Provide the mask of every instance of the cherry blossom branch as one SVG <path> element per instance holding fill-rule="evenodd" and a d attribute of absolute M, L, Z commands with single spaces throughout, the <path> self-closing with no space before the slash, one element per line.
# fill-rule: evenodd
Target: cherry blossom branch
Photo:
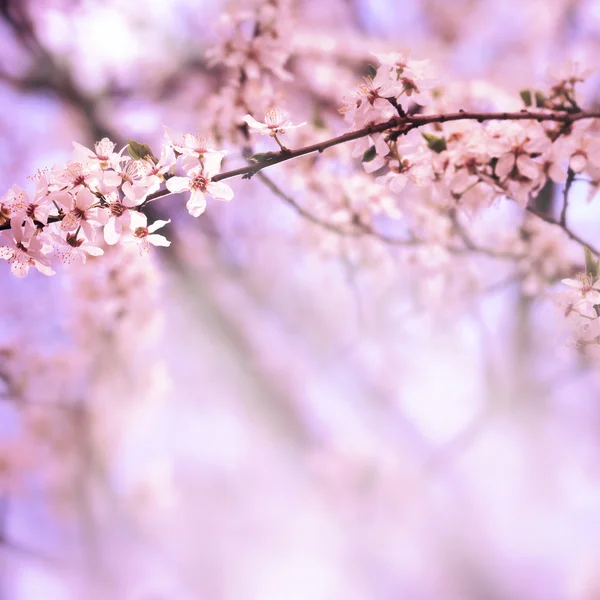
<path fill-rule="evenodd" d="M 600 119 L 600 112 L 580 112 L 576 113 L 558 112 L 553 113 L 523 110 L 518 112 L 466 112 L 462 110 L 456 113 L 428 115 L 406 115 L 402 117 L 395 117 L 383 123 L 369 125 L 365 127 L 318 143 L 292 150 L 281 151 L 258 163 L 219 173 L 213 177 L 212 181 L 217 182 L 240 176 L 249 178 L 265 168 L 303 156 L 317 152 L 321 153 L 329 148 L 365 137 L 376 133 L 380 133 L 401 127 L 400 133 L 405 134 L 412 130 L 429 124 L 442 123 L 463 120 L 475 120 L 479 122 L 494 120 L 506 121 L 527 120 L 560 122 L 568 124 L 585 119 Z M 170 190 L 164 189 L 149 195 L 143 205 L 171 194 Z"/>
<path fill-rule="evenodd" d="M 46 225 L 61 221 L 69 215 L 71 220 L 76 219 L 79 225 L 74 234 L 68 234 L 65 238 L 58 236 L 59 242 L 67 247 L 68 255 L 86 242 L 86 248 L 78 251 L 85 261 L 84 251 L 93 254 L 101 254 L 102 250 L 93 246 L 83 238 L 78 237 L 86 210 L 98 206 L 116 220 L 128 209 L 144 217 L 144 224 L 136 226 L 133 233 L 141 244 L 169 245 L 169 241 L 153 232 L 167 221 L 157 221 L 151 227 L 146 225 L 144 211 L 150 202 L 170 194 L 188 190 L 192 192 L 187 208 L 193 216 L 199 216 L 207 206 L 203 194 L 211 188 L 218 199 L 229 200 L 234 195 L 230 187 L 217 183 L 238 176 L 250 178 L 268 167 L 302 156 L 317 152 L 321 153 L 331 147 L 379 133 L 390 132 L 388 139 L 394 141 L 400 136 L 426 125 L 465 120 L 488 121 L 547 121 L 563 123 L 565 131 L 577 120 L 600 118 L 600 112 L 590 112 L 562 110 L 542 111 L 524 109 L 518 112 L 468 112 L 461 110 L 456 113 L 425 115 L 407 114 L 397 105 L 399 115 L 381 123 L 371 123 L 364 127 L 318 143 L 292 150 L 279 143 L 281 151 L 255 155 L 258 162 L 239 168 L 219 173 L 219 168 L 224 152 L 213 152 L 195 168 L 189 169 L 187 178 L 165 173 L 167 168 L 156 160 L 147 159 L 162 175 L 165 188 L 150 194 L 137 206 L 129 200 L 116 197 L 109 201 L 100 190 L 94 190 L 84 181 L 79 184 L 86 193 L 76 201 L 84 204 L 66 213 L 53 201 L 60 214 L 44 215 L 42 222 L 36 215 L 36 204 L 28 204 L 31 214 L 23 212 L 23 227 L 29 227 L 29 237 L 34 228 L 43 229 Z M 44 242 L 30 237 L 24 246 L 20 242 L 23 231 L 17 231 L 13 247 L 7 247 L 5 259 L 14 262 L 10 269 L 24 277 L 31 264 L 52 274 L 47 255 L 42 253 Z M 265 124 L 261 124 L 248 115 L 244 119 L 254 130 L 274 135 L 294 125 L 280 122 L 280 114 L 269 114 Z M 380 235 L 359 219 L 353 219 L 352 224 L 367 234 L 375 236 L 389 244 L 412 245 L 423 242 L 415 239 L 399 240 Z M 264 182 L 300 214 L 328 229 L 340 233 L 340 229 L 321 222 L 298 205 L 280 190 L 276 192 L 273 183 L 263 178 Z M 449 251 L 477 251 L 493 256 L 498 255 L 493 251 L 476 247 L 459 227 L 456 231 L 465 245 L 464 249 L 449 249 Z M 562 227 L 571 238 L 586 246 L 584 241 L 566 227 L 566 203 L 559 222 L 544 215 L 544 220 Z M 115 145 L 107 139 L 102 139 L 96 151 L 111 154 Z M 110 232 L 105 228 L 105 236 L 108 243 L 116 243 L 121 234 L 112 228 Z M 5 218 L 0 230 L 10 229 L 15 218 Z M 181 154 L 190 150 L 173 145 L 173 149 Z M 143 144 L 133 151 L 133 158 L 143 150 Z M 91 152 L 91 160 L 99 161 L 98 154 Z M 31 261 L 31 252 L 38 252 L 39 256 Z M 149 148 L 147 157 L 154 156 Z M 540 212 L 529 209 L 540 217 Z M 571 174 L 569 185 L 574 180 Z"/>
<path fill-rule="evenodd" d="M 454 113 L 427 115 L 408 115 L 395 117 L 385 122 L 377 124 L 371 124 L 363 128 L 311 145 L 294 150 L 289 150 L 273 153 L 273 157 L 259 163 L 220 173 L 212 179 L 216 182 L 239 176 L 246 176 L 251 177 L 262 169 L 302 156 L 317 152 L 321 153 L 327 149 L 337 145 L 352 141 L 377 133 L 381 133 L 398 128 L 402 136 L 415 129 L 431 124 L 439 124 L 447 122 L 465 120 L 475 120 L 481 122 L 494 120 L 503 121 L 519 121 L 526 120 L 559 122 L 569 124 L 586 119 L 600 119 L 600 111 L 588 112 L 583 111 L 578 113 L 530 111 L 525 109 L 518 112 L 471 112 L 461 111 Z"/>

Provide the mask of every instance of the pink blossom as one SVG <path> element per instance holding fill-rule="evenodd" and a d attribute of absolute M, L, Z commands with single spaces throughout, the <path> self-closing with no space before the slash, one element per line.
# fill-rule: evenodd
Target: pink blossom
<path fill-rule="evenodd" d="M 108 216 L 108 211 L 104 208 L 99 208 L 98 203 L 98 198 L 86 188 L 81 188 L 77 193 L 75 200 L 71 209 L 65 215 L 60 225 L 61 230 L 66 231 L 73 231 L 80 227 L 88 240 L 93 240 L 95 236 L 95 232 L 94 225 L 98 225 L 106 223 Z"/>
<path fill-rule="evenodd" d="M 78 236 L 78 231 L 74 233 L 67 232 L 65 237 L 54 234 L 53 239 L 57 245 L 55 247 L 55 251 L 65 264 L 70 264 L 75 260 L 76 262 L 85 263 L 87 259 L 87 255 L 94 256 L 104 255 L 104 251 L 98 246 L 82 237 Z"/>
<path fill-rule="evenodd" d="M 281 111 L 277 109 L 270 109 L 265 115 L 265 123 L 259 122 L 250 115 L 246 115 L 242 120 L 248 124 L 251 133 L 260 133 L 263 135 L 267 135 L 274 136 L 279 133 L 283 134 L 288 130 L 297 128 L 306 125 L 306 121 L 294 126 L 290 120 L 285 120 L 285 114 Z"/>
<path fill-rule="evenodd" d="M 131 220 L 131 209 L 135 208 L 138 204 L 137 200 L 125 196 L 121 198 L 116 192 L 109 200 L 108 212 L 109 216 L 104 229 L 104 239 L 108 245 L 113 245 L 118 242 L 124 230 L 128 228 Z"/>
<path fill-rule="evenodd" d="M 26 276 L 31 266 L 35 267 L 42 273 L 46 275 L 55 274 L 51 268 L 49 259 L 43 254 L 44 244 L 41 237 L 37 233 L 37 229 L 28 219 L 23 226 L 21 218 L 16 217 L 11 220 L 11 230 L 2 233 L 3 243 L 0 247 L 0 258 L 8 261 L 11 266 L 11 272 L 16 276 L 21 278 Z"/>
<path fill-rule="evenodd" d="M 187 177 L 172 177 L 166 182 L 166 186 L 169 191 L 173 193 L 180 193 L 186 191 L 191 191 L 190 197 L 186 205 L 188 212 L 194 217 L 198 217 L 205 211 L 206 205 L 205 193 L 218 200 L 230 201 L 233 197 L 233 190 L 226 184 L 219 182 L 213 182 L 212 179 L 220 170 L 220 166 L 224 153 L 222 152 L 210 152 L 205 157 L 202 163 L 188 171 Z"/>
<path fill-rule="evenodd" d="M 163 227 L 171 222 L 170 220 L 156 220 L 152 225 L 147 225 L 147 220 L 145 215 L 141 213 L 137 213 L 132 216 L 132 221 L 131 225 L 132 231 L 132 236 L 126 239 L 124 243 L 137 243 L 142 253 L 147 253 L 149 250 L 149 244 L 156 246 L 168 247 L 172 243 L 160 234 L 156 234 L 155 231 Z"/>

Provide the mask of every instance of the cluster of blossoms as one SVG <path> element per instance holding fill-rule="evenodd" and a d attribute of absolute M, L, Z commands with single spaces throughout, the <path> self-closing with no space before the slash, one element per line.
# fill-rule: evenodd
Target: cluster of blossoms
<path fill-rule="evenodd" d="M 229 139 L 236 147 L 247 142 L 248 129 L 240 124 L 243 116 L 249 113 L 262 114 L 269 111 L 273 105 L 281 104 L 283 99 L 278 88 L 281 83 L 293 81 L 292 73 L 285 67 L 292 56 L 293 27 L 292 6 L 290 0 L 252 0 L 243 3 L 243 7 L 234 7 L 222 16 L 217 25 L 219 41 L 207 51 L 208 64 L 212 66 L 218 65 L 225 74 L 225 82 L 220 91 L 211 96 L 204 109 L 203 126 L 220 139 Z"/>
<path fill-rule="evenodd" d="M 267 2 L 253 2 L 242 10 L 230 12 L 221 16 L 219 23 L 221 41 L 208 52 L 209 63 L 222 64 L 234 70 L 242 68 L 246 77 L 252 80 L 259 80 L 265 70 L 280 80 L 289 81 L 293 77 L 284 67 L 290 55 L 289 51 L 280 42 L 282 37 L 289 37 L 291 2 L 287 0 L 271 0 Z"/>
<path fill-rule="evenodd" d="M 75 142 L 75 157 L 69 164 L 38 172 L 34 179 L 37 188 L 31 197 L 23 188 L 14 185 L 0 201 L 0 225 L 4 231 L 0 243 L 0 256 L 11 264 L 11 272 L 18 277 L 24 277 L 32 266 L 47 276 L 53 274 L 53 261 L 60 258 L 64 263 L 85 262 L 88 256 L 98 256 L 104 254 L 103 245 L 111 246 L 118 243 L 137 244 L 142 252 L 148 252 L 149 245 L 167 246 L 171 243 L 156 231 L 170 222 L 158 220 L 150 224 L 143 210 L 164 182 L 169 193 L 189 191 L 188 211 L 194 216 L 200 215 L 206 207 L 205 193 L 222 200 L 230 200 L 234 193 L 226 184 L 212 182 L 212 178 L 219 170 L 224 153 L 210 149 L 204 139 L 188 134 L 184 135 L 181 142 L 173 142 L 168 131 L 159 160 L 146 146 L 133 143 L 117 152 L 115 144 L 106 138 L 97 143 L 93 151 Z M 178 158 L 186 176 L 170 176 Z"/>
<path fill-rule="evenodd" d="M 428 246 L 417 261 L 435 267 L 447 263 L 453 251 L 483 249 L 464 230 L 458 209 L 470 217 L 499 198 L 509 197 L 525 208 L 548 182 L 568 183 L 585 171 L 594 182 L 600 180 L 600 145 L 591 120 L 535 119 L 535 115 L 577 114 L 575 86 L 584 76 L 573 70 L 560 74 L 560 78 L 547 94 L 527 90 L 521 95 L 526 107 L 537 107 L 531 118 L 463 118 L 460 112 L 446 119 L 450 107 L 429 72 L 428 61 L 413 61 L 404 53 L 376 55 L 380 65 L 342 109 L 348 124 L 364 132 L 351 143 L 352 156 L 361 158 L 364 171 L 346 173 L 310 166 L 311 176 L 302 183 L 305 190 L 327 201 L 314 203 L 313 213 L 296 205 L 296 210 L 327 229 L 348 236 L 369 236 L 409 247 Z M 189 133 L 179 136 L 167 128 L 159 159 L 147 146 L 133 142 L 119 151 L 108 138 L 97 143 L 93 151 L 75 143 L 75 159 L 65 166 L 38 173 L 34 197 L 15 185 L 0 201 L 0 228 L 4 229 L 0 257 L 10 262 L 13 274 L 24 277 L 32 266 L 45 274 L 53 274 L 53 257 L 68 263 L 103 254 L 105 245 L 138 244 L 143 253 L 152 245 L 168 246 L 170 242 L 156 231 L 170 221 L 149 222 L 143 211 L 149 202 L 172 193 L 189 193 L 186 209 L 195 218 L 206 210 L 206 196 L 227 202 L 233 198 L 233 190 L 222 180 L 245 171 L 221 173 L 225 151 L 214 149 L 208 139 Z M 505 255 L 517 261 L 517 269 L 529 293 L 537 293 L 545 284 L 571 271 L 571 260 L 554 251 L 566 243 L 567 233 L 558 229 L 550 235 L 547 228 L 530 223 L 519 230 L 522 236 Z M 235 118 L 235 128 L 246 136 L 254 133 L 271 136 L 281 151 L 254 155 L 245 172 L 248 177 L 271 163 L 290 159 L 295 152 L 283 146 L 278 136 L 306 124 L 293 125 L 280 110 L 268 109 L 262 123 L 249 114 Z M 240 88 L 253 78 L 247 68 L 248 52 L 238 65 L 224 49 L 220 60 L 231 67 L 241 69 Z M 394 221 L 403 237 L 381 236 L 372 226 L 377 218 Z M 412 184 L 428 190 L 420 202 L 409 202 L 405 189 Z M 266 26 L 255 30 L 250 40 L 272 39 L 273 30 Z M 349 152 L 338 145 L 338 158 L 344 165 L 352 162 Z M 304 129 L 307 145 L 314 141 L 314 131 L 309 127 Z M 274 66 L 271 73 L 286 79 Z M 262 15 L 266 24 L 271 18 L 271 13 Z M 494 255 L 484 244 L 483 253 Z M 301 149 L 298 155 L 315 150 Z"/>
<path fill-rule="evenodd" d="M 419 130 L 409 127 L 407 132 L 389 132 L 375 133 L 354 142 L 354 157 L 362 157 L 364 168 L 368 173 L 388 169 L 381 179 L 395 192 L 401 192 L 407 184 L 433 185 L 440 196 L 451 205 L 459 201 L 466 207 L 472 209 L 488 206 L 495 198 L 508 197 L 525 207 L 549 179 L 556 183 L 565 183 L 569 169 L 576 175 L 585 172 L 596 182 L 600 177 L 600 141 L 590 120 L 570 123 L 530 120 L 493 120 L 483 123 L 472 120 L 454 120 L 447 122 L 441 119 Z M 376 55 L 381 64 L 373 78 L 369 78 L 353 95 L 342 110 L 351 127 L 360 128 L 410 114 L 424 115 L 444 112 L 441 89 L 433 89 L 434 84 L 428 73 L 426 61 L 412 61 L 404 54 Z M 580 110 L 575 103 L 575 85 L 583 78 L 577 65 L 572 65 L 571 71 L 556 74 L 560 79 L 547 94 L 525 90 L 521 95 L 528 108 L 535 102 L 536 114 L 554 112 L 573 113 Z"/>

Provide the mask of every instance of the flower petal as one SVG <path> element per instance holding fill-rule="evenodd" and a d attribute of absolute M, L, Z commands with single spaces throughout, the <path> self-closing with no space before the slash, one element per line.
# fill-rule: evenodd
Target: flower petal
<path fill-rule="evenodd" d="M 172 177 L 166 181 L 166 186 L 169 191 L 173 193 L 179 193 L 190 190 L 190 179 L 183 177 Z"/>
<path fill-rule="evenodd" d="M 218 200 L 226 201 L 230 201 L 233 197 L 234 193 L 232 189 L 229 185 L 219 182 L 211 182 L 207 184 L 207 192 L 214 198 Z"/>
<path fill-rule="evenodd" d="M 187 203 L 186 202 L 186 207 L 191 216 L 198 217 L 205 211 L 206 207 L 206 201 L 205 197 L 203 193 L 199 191 L 196 191 L 191 194 L 189 199 Z"/>
<path fill-rule="evenodd" d="M 107 223 L 104 228 L 104 239 L 108 245 L 115 245 L 119 241 L 122 230 L 121 225 L 115 217 L 111 217 Z"/>
<path fill-rule="evenodd" d="M 163 236 L 159 234 L 151 234 L 146 237 L 147 241 L 155 246 L 167 247 L 172 243 Z"/>

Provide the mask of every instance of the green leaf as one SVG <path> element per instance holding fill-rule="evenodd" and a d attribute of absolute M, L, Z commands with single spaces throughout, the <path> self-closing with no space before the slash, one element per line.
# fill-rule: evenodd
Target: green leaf
<path fill-rule="evenodd" d="M 545 106 L 546 106 L 547 100 L 546 96 L 540 91 L 535 91 L 535 103 L 536 107 L 541 108 Z"/>
<path fill-rule="evenodd" d="M 133 140 L 128 140 L 128 150 L 131 157 L 136 160 L 143 159 L 149 157 L 155 164 L 158 163 L 158 159 L 156 157 L 153 153 L 149 145 L 137 142 Z"/>
<path fill-rule="evenodd" d="M 367 76 L 371 78 L 372 79 L 374 79 L 377 74 L 377 68 L 374 66 L 370 64 L 368 64 L 367 67 Z"/>
<path fill-rule="evenodd" d="M 586 274 L 590 275 L 594 280 L 598 277 L 598 266 L 599 261 L 595 257 L 592 251 L 586 246 L 584 246 L 585 262 L 586 270 Z"/>
<path fill-rule="evenodd" d="M 521 90 L 520 92 L 520 96 L 526 106 L 529 107 L 532 105 L 532 94 L 530 90 Z"/>
<path fill-rule="evenodd" d="M 421 133 L 422 137 L 427 141 L 428 148 L 436 153 L 440 153 L 448 148 L 444 137 L 439 137 L 432 134 L 426 133 Z"/>
<path fill-rule="evenodd" d="M 371 146 L 364 154 L 362 158 L 362 162 L 370 162 L 375 159 L 375 158 L 377 154 L 375 146 Z"/>

